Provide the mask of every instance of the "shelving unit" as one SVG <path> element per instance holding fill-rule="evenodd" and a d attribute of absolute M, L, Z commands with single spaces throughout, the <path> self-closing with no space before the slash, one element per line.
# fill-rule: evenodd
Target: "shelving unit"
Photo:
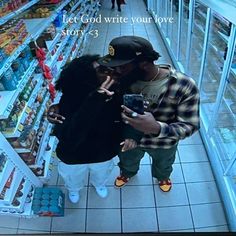
<path fill-rule="evenodd" d="M 56 157 L 55 151 L 58 139 L 50 134 L 54 126 L 45 119 L 45 113 L 52 100 L 48 86 L 50 81 L 53 85 L 58 78 L 62 68 L 66 63 L 83 54 L 83 46 L 86 41 L 86 36 L 93 25 L 77 24 L 71 24 L 64 22 L 64 24 L 56 29 L 56 36 L 51 40 L 46 42 L 47 50 L 45 64 L 51 69 L 55 69 L 56 73 L 52 81 L 45 80 L 43 73 L 39 69 L 39 61 L 33 56 L 27 69 L 22 76 L 15 90 L 11 91 L 0 91 L 0 158 L 3 165 L 0 172 L 0 215 L 9 215 L 21 217 L 34 217 L 31 207 L 34 188 L 39 187 L 46 183 L 50 179 L 53 166 L 53 161 Z M 28 46 L 30 42 L 36 41 L 45 30 L 57 17 L 62 10 L 70 4 L 69 10 L 66 14 L 67 17 L 79 17 L 85 13 L 91 16 L 95 16 L 99 6 L 96 1 L 90 0 L 81 0 L 77 1 L 69 0 L 59 2 L 48 18 L 24 19 L 28 34 L 24 41 L 0 66 L 0 76 L 4 75 L 18 57 Z M 17 17 L 33 6 L 40 3 L 40 0 L 34 0 L 29 2 L 16 11 L 0 19 L 0 26 Z M 17 111 L 17 120 L 14 118 L 14 126 L 6 126 L 9 122 L 13 122 L 12 118 L 16 111 L 15 109 L 16 103 L 29 84 L 31 85 L 31 90 L 20 111 Z M 79 28 L 83 29 L 84 34 L 80 36 L 64 35 L 63 37 L 62 30 L 67 29 L 71 31 Z M 54 102 L 58 102 L 62 93 L 57 93 Z M 72 6 L 71 2 L 75 3 Z"/>

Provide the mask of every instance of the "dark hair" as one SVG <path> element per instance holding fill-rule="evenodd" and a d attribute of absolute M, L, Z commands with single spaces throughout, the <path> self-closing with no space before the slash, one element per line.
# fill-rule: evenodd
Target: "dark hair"
<path fill-rule="evenodd" d="M 152 63 L 157 60 L 160 59 L 158 58 L 162 56 L 158 53 L 159 52 L 154 51 L 153 52 L 146 55 L 142 55 L 141 53 L 141 55 L 137 57 L 136 62 L 140 62 L 145 61 L 152 62 Z"/>
<path fill-rule="evenodd" d="M 73 60 L 67 65 L 65 67 L 62 71 L 59 78 L 56 82 L 55 89 L 61 91 L 64 95 L 67 94 L 71 94 L 76 93 L 79 89 L 81 87 L 86 87 L 86 88 L 91 90 L 95 89 L 98 85 L 98 80 L 96 74 L 96 72 L 93 66 L 93 62 L 97 61 L 99 59 L 99 55 L 89 55 L 87 54 Z"/>

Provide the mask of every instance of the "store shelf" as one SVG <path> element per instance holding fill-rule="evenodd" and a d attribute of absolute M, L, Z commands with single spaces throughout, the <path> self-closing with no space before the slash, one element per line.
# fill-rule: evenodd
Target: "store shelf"
<path fill-rule="evenodd" d="M 30 1 L 15 11 L 13 11 L 13 12 L 2 17 L 1 17 L 0 21 L 0 25 L 2 25 L 13 18 L 17 16 L 21 13 L 29 8 L 38 2 L 40 1 L 38 0 L 32 0 Z"/>
<path fill-rule="evenodd" d="M 6 182 L 9 177 L 11 172 L 13 171 L 14 167 L 13 163 L 9 160 L 7 160 L 7 163 L 6 161 L 5 166 L 3 170 L 0 174 L 0 193 L 1 193 L 4 187 Z"/>
<path fill-rule="evenodd" d="M 236 68 L 231 68 L 231 71 L 236 78 Z"/>
<path fill-rule="evenodd" d="M 38 62 L 37 60 L 33 60 L 30 65 L 28 69 L 25 73 L 19 84 L 16 90 L 12 91 L 0 91 L 0 104 L 1 102 L 0 111 L 0 119 L 7 119 L 14 106 L 14 104 L 19 94 L 21 93 L 35 69 L 38 64 Z"/>
<path fill-rule="evenodd" d="M 84 38 L 80 39 L 76 42 L 77 45 L 75 49 L 72 53 L 71 56 L 71 60 L 75 59 L 81 46 L 83 39 Z"/>
<path fill-rule="evenodd" d="M 1 204 L 0 202 L 0 210 L 6 209 L 9 210 L 13 210 L 16 212 L 14 213 L 10 213 L 13 214 L 17 214 L 17 212 L 20 213 L 22 212 L 23 214 L 25 211 L 25 207 L 26 203 L 25 202 L 28 194 L 30 190 L 32 185 L 31 184 L 28 180 L 24 185 L 23 189 L 21 190 L 23 193 L 22 197 L 21 197 L 17 199 L 20 203 L 20 205 L 18 206 L 14 206 L 11 204 Z M 14 199 L 14 195 L 15 195 L 14 193 L 13 197 Z"/>
<path fill-rule="evenodd" d="M 78 3 L 77 3 L 71 8 L 71 12 L 72 12 L 78 8 L 78 6 L 83 4 L 84 0 L 79 0 Z"/>
<path fill-rule="evenodd" d="M 50 138 L 50 135 L 53 125 L 49 123 L 47 127 L 46 131 L 43 136 L 40 142 L 39 149 L 40 150 L 37 154 L 35 164 L 37 166 L 41 166 L 43 162 L 43 161 L 45 158 L 44 156 L 46 152 L 46 148 Z"/>
<path fill-rule="evenodd" d="M 42 103 L 36 118 L 34 122 L 34 129 L 37 133 L 38 127 L 39 129 L 40 122 L 45 111 L 46 105 L 46 104 L 48 101 L 50 96 L 48 92 L 47 91 L 45 96 L 44 96 L 45 98 L 43 102 L 44 103 Z"/>
<path fill-rule="evenodd" d="M 67 60 L 71 53 L 71 51 L 77 39 L 77 38 L 75 35 L 72 41 L 68 47 L 66 52 L 65 53 L 65 54 L 62 65 L 60 66 L 62 67 L 66 64 Z"/>
<path fill-rule="evenodd" d="M 5 207 L 9 207 L 11 204 L 16 193 L 21 181 L 23 177 L 22 173 L 17 169 L 16 169 L 14 173 L 13 179 L 11 183 L 11 185 L 9 189 L 7 189 L 5 196 L 3 200 L 0 200 L 0 209 Z"/>
<path fill-rule="evenodd" d="M 223 100 L 226 106 L 232 115 L 234 121 L 235 120 L 236 122 L 236 115 L 233 110 L 232 110 L 230 106 L 233 104 L 233 101 L 228 99 L 223 98 Z"/>
<path fill-rule="evenodd" d="M 233 155 L 233 151 L 231 151 L 236 149 L 236 137 L 232 137 L 232 139 L 226 140 L 222 137 L 222 134 L 220 134 L 220 129 L 222 128 L 217 128 L 219 129 L 216 129 L 218 132 L 215 131 L 214 134 L 215 140 L 218 145 L 217 146 L 219 150 L 218 150 L 222 155 L 221 154 L 222 159 L 220 159 L 222 166 L 224 170 L 224 172 L 227 167 L 226 163 L 223 163 L 226 159 L 230 161 L 230 157 L 231 159 Z"/>
<path fill-rule="evenodd" d="M 200 17 L 201 18 L 206 19 L 207 15 L 204 13 L 199 9 L 197 9 L 196 12 Z"/>
<path fill-rule="evenodd" d="M 56 52 L 50 60 L 46 62 L 47 65 L 52 68 L 55 64 L 56 63 L 58 58 L 66 44 L 70 37 L 70 35 L 67 35 L 63 41 L 61 43 Z"/>
<path fill-rule="evenodd" d="M 63 3 L 47 18 L 28 19 L 24 19 L 28 32 L 30 32 L 32 41 L 33 40 L 36 40 L 42 33 L 51 23 L 51 22 L 55 20 L 58 14 L 71 0 L 65 0 L 67 1 L 63 1 Z"/>
<path fill-rule="evenodd" d="M 227 36 L 219 31 L 217 31 L 221 38 L 227 43 L 228 43 L 229 37 L 230 36 Z"/>
<path fill-rule="evenodd" d="M 19 137 L 23 129 L 24 128 L 22 124 L 23 124 L 28 115 L 31 111 L 32 106 L 38 94 L 39 89 L 40 89 L 43 82 L 44 81 L 39 79 L 36 81 L 38 81 L 34 89 L 33 90 L 31 95 L 29 99 L 27 105 L 26 103 L 25 107 L 22 112 L 21 115 L 18 120 L 17 124 L 14 129 L 15 130 L 8 131 L 10 130 L 4 131 L 2 132 L 6 138 L 14 138 Z"/>
<path fill-rule="evenodd" d="M 199 31 L 204 34 L 205 34 L 203 26 L 200 25 L 196 23 L 194 24 Z"/>
<path fill-rule="evenodd" d="M 52 166 L 54 159 L 55 158 L 56 158 L 55 150 L 58 142 L 57 138 L 55 136 L 51 136 L 49 142 L 49 146 L 52 148 L 48 151 L 45 151 L 44 155 L 45 165 L 44 171 L 44 175 L 39 177 L 41 180 L 46 181 L 49 177 L 52 170 Z"/>
<path fill-rule="evenodd" d="M 26 47 L 29 43 L 30 41 L 30 37 L 28 36 L 25 40 L 13 53 L 13 54 L 8 57 L 7 60 L 3 63 L 1 68 L 0 69 L 0 76 L 9 69 L 13 61 L 17 59 L 17 58 L 20 54 Z"/>
<path fill-rule="evenodd" d="M 24 185 L 23 191 L 23 195 L 20 199 L 20 203 L 21 203 L 19 206 L 14 208 L 15 209 L 19 212 L 23 211 L 25 207 L 25 202 L 28 194 L 32 186 L 30 182 L 28 180 Z"/>
<path fill-rule="evenodd" d="M 65 27 L 69 24 L 66 23 L 64 24 L 63 25 L 63 26 L 59 28 L 57 28 L 57 32 L 58 32 L 54 39 L 50 41 L 48 41 L 46 42 L 48 50 L 50 53 L 53 50 L 59 39 L 60 39 L 62 30 L 66 28 Z M 73 11 L 84 1 L 82 0 L 81 0 L 78 2 L 72 7 L 70 13 L 71 11 L 72 13 L 69 17 L 69 18 L 73 18 L 74 16 L 74 15 Z"/>
<path fill-rule="evenodd" d="M 32 202 L 25 202 L 31 200 L 27 196 L 32 186 L 41 187 L 43 183 L 50 179 L 53 167 L 53 161 L 56 156 L 55 151 L 58 140 L 55 136 L 50 136 L 53 125 L 46 122 L 44 118 L 46 106 L 50 98 L 48 88 L 42 86 L 44 81 L 43 74 L 37 74 L 35 78 L 38 82 L 33 89 L 27 103 L 23 110 L 13 133 L 4 133 L 5 137 L 0 132 L 0 148 L 7 152 L 7 161 L 4 168 L 0 174 L 0 190 L 4 188 L 5 184 L 13 170 L 15 168 L 13 179 L 9 189 L 6 190 L 5 196 L 4 200 L 0 201 L 0 215 L 24 217 L 36 217 L 32 211 Z M 69 57 L 71 59 L 76 57 L 78 52 L 82 53 L 85 40 L 89 30 L 92 24 L 88 24 L 83 31 L 86 35 L 84 35 L 79 38 L 70 34 L 62 38 L 62 29 L 76 30 L 81 28 L 82 22 L 80 24 L 76 23 L 72 24 L 65 24 L 61 27 L 57 29 L 57 33 L 53 40 L 47 42 L 48 53 L 46 58 L 48 58 L 45 62 L 51 69 L 57 64 L 58 73 Z M 36 111 L 34 116 L 30 128 L 37 132 L 42 123 L 43 117 L 43 127 L 46 127 L 38 148 L 35 165 L 43 165 L 44 170 L 39 173 L 33 169 L 30 169 L 20 157 L 17 152 L 22 153 L 29 151 L 29 147 L 25 148 L 13 148 L 13 146 L 19 147 L 18 143 L 15 139 L 9 140 L 5 138 L 18 138 L 24 130 L 25 120 L 27 116 L 34 106 Z M 55 11 L 51 12 L 50 17 L 38 19 L 25 19 L 27 30 L 29 33 L 22 45 L 18 47 L 6 61 L 0 69 L 0 76 L 11 67 L 12 63 L 28 45 L 32 41 L 36 40 L 47 27 L 51 24 L 58 14 L 71 0 L 65 0 L 59 5 Z M 21 93 L 30 81 L 33 74 L 38 64 L 38 60 L 33 60 L 19 83 L 18 88 L 14 91 L 6 91 L 0 92 L 0 119 L 7 119 L 14 108 L 14 104 Z M 94 15 L 97 2 L 91 1 L 77 0 L 68 13 L 69 17 L 79 16 L 82 14 Z M 12 14 L 0 19 L 0 24 L 10 19 L 15 17 L 22 12 L 40 0 L 33 0 Z M 12 202 L 23 177 L 25 180 L 22 191 L 24 195 L 16 199 L 21 202 L 19 206 L 13 206 Z M 33 105 L 39 92 L 42 98 L 35 106 Z M 53 57 L 49 55 L 58 43 L 58 47 Z M 58 57 L 63 53 L 63 60 L 58 62 Z M 56 99 L 59 99 L 61 93 L 58 93 Z M 50 150 L 46 149 L 47 145 L 51 146 Z M 59 77 L 60 72 L 53 77 Z M 36 135 L 32 142 L 33 144 L 36 139 Z M 15 205 L 19 205 L 14 200 Z M 12 141 L 12 147 L 10 144 Z"/>

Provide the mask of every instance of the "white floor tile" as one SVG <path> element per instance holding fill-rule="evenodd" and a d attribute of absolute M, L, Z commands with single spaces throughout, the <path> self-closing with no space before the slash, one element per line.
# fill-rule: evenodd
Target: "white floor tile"
<path fill-rule="evenodd" d="M 84 209 L 65 209 L 65 216 L 63 217 L 54 217 L 52 220 L 52 224 L 51 231 L 54 232 L 85 232 L 85 224 L 86 210 Z"/>
<path fill-rule="evenodd" d="M 17 234 L 21 235 L 25 234 L 30 235 L 28 234 L 33 235 L 38 234 L 36 235 L 41 234 L 48 234 L 48 231 L 33 230 L 30 230 L 18 229 Z"/>
<path fill-rule="evenodd" d="M 209 161 L 207 155 L 207 154 L 203 145 L 201 144 L 202 145 L 197 144 L 199 145 L 180 145 L 178 148 L 180 159 L 180 160 L 182 163 L 191 162 L 199 162 L 204 161 L 202 162 L 207 162 Z"/>
<path fill-rule="evenodd" d="M 160 231 L 179 230 L 192 229 L 193 227 L 192 219 L 190 211 L 189 206 L 181 206 L 177 207 L 173 207 L 157 208 L 157 210 L 159 226 Z"/>
<path fill-rule="evenodd" d="M 35 230 L 50 231 L 52 217 L 38 217 L 34 218 L 20 218 L 19 227 L 19 229 L 30 230 Z"/>
<path fill-rule="evenodd" d="M 189 204 L 186 191 L 185 184 L 173 184 L 171 191 L 166 193 L 161 191 L 158 186 L 155 186 L 154 190 L 155 192 L 155 199 L 157 207 L 163 207 L 174 206 L 183 205 L 187 205 Z"/>
<path fill-rule="evenodd" d="M 117 233 L 121 232 L 121 210 L 119 209 L 88 209 L 87 212 L 87 219 L 86 232 L 89 233 Z"/>
<path fill-rule="evenodd" d="M 186 182 L 194 182 L 209 181 L 213 181 L 214 179 L 210 164 L 207 162 L 199 162 L 197 163 L 182 163 L 183 172 L 184 176 Z"/>
<path fill-rule="evenodd" d="M 123 232 L 157 232 L 158 230 L 157 220 L 156 216 L 156 212 L 155 208 L 140 208 L 138 209 L 123 209 L 122 212 L 122 218 Z"/>
<path fill-rule="evenodd" d="M 189 197 L 190 204 L 201 204 L 206 203 L 219 202 L 221 201 L 216 184 L 214 183 L 216 182 L 203 182 L 199 183 L 187 183 L 187 190 Z"/>
<path fill-rule="evenodd" d="M 208 227 L 212 226 L 223 225 L 227 224 L 223 208 L 221 203 L 211 203 L 213 204 L 194 205 L 191 206 L 192 213 L 194 222 L 195 228 L 204 227 Z"/>
<path fill-rule="evenodd" d="M 222 226 L 208 227 L 203 228 L 205 227 L 201 228 L 195 228 L 195 232 L 229 232 L 229 229 L 227 225 Z"/>
<path fill-rule="evenodd" d="M 173 164 L 173 170 L 170 177 L 173 183 L 184 183 L 184 179 L 182 169 L 180 164 Z"/>
<path fill-rule="evenodd" d="M 120 193 L 119 189 L 115 189 L 112 185 L 112 187 L 107 187 L 108 189 L 108 195 L 106 198 L 102 198 L 98 196 L 96 192 L 94 187 L 89 187 L 88 207 L 89 208 L 119 208 L 120 210 Z"/>
<path fill-rule="evenodd" d="M 0 227 L 0 234 L 8 235 L 9 234 L 17 234 L 17 229 L 15 228 L 9 228 L 11 227 L 8 228 Z"/>
<path fill-rule="evenodd" d="M 13 228 L 17 228 L 19 223 L 19 218 L 17 217 L 8 216 L 0 215 L 0 227 L 6 227 Z"/>
<path fill-rule="evenodd" d="M 121 189 L 122 205 L 123 208 L 134 208 L 147 207 L 151 207 L 155 206 L 153 188 L 153 186 L 126 186 Z"/>
<path fill-rule="evenodd" d="M 202 140 L 200 135 L 199 132 L 194 133 L 192 136 L 191 136 L 185 139 L 180 141 L 180 145 L 195 144 L 202 144 Z"/>

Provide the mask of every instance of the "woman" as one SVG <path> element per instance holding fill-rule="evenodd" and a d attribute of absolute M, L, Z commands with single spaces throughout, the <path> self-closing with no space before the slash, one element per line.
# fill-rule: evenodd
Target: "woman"
<path fill-rule="evenodd" d="M 126 4 L 124 0 L 116 0 L 117 8 L 118 6 L 118 11 L 121 12 L 121 6 L 122 4 Z M 115 0 L 111 0 L 112 6 L 111 10 L 112 9 L 116 8 L 115 7 Z"/>
<path fill-rule="evenodd" d="M 114 164 L 112 158 L 117 155 L 120 150 L 120 145 L 121 141 L 125 140 L 123 148 L 123 151 L 136 147 L 136 143 L 133 139 L 137 140 L 141 137 L 135 131 L 130 129 L 131 132 L 126 132 L 126 134 L 122 134 L 123 126 L 120 115 L 121 113 L 122 93 L 108 90 L 113 87 L 115 90 L 115 81 L 108 76 L 108 71 L 103 68 L 96 63 L 99 57 L 98 55 L 86 55 L 79 58 L 74 59 L 62 72 L 60 77 L 56 84 L 56 89 L 62 92 L 62 96 L 58 105 L 53 105 L 49 110 L 49 121 L 56 123 L 54 131 L 59 141 L 56 151 L 58 157 L 61 161 L 58 165 L 58 171 L 64 180 L 65 185 L 69 192 L 69 198 L 71 202 L 75 203 L 79 201 L 79 192 L 83 187 L 87 172 L 89 170 L 91 183 L 95 188 L 98 195 L 103 198 L 108 194 L 105 184 L 112 169 Z"/>

